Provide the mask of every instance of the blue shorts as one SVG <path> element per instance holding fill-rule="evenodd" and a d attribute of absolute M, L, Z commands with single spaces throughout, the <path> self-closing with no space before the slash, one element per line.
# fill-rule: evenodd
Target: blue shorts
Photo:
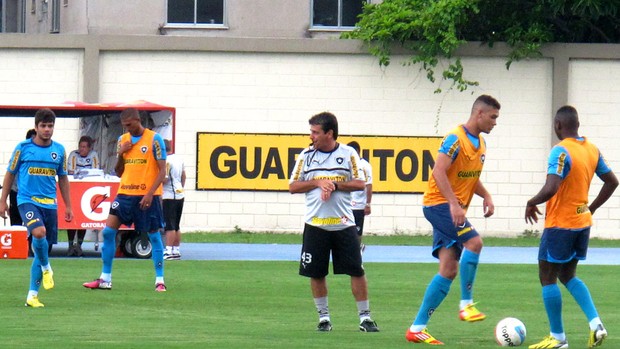
<path fill-rule="evenodd" d="M 127 226 L 134 224 L 134 229 L 138 232 L 154 232 L 164 227 L 161 196 L 154 196 L 151 204 L 146 210 L 142 210 L 139 205 L 140 202 L 144 196 L 132 196 L 120 194 L 119 193 L 113 202 L 110 210 L 110 214 L 118 217 L 121 223 Z"/>
<path fill-rule="evenodd" d="M 545 228 L 540 242 L 538 259 L 554 263 L 567 263 L 574 259 L 581 260 L 585 260 L 586 258 L 589 241 L 590 227 L 579 230 L 574 230 L 551 228 Z"/>
<path fill-rule="evenodd" d="M 454 226 L 450 212 L 449 203 L 430 206 L 424 206 L 423 211 L 425 218 L 432 224 L 433 230 L 433 246 L 432 255 L 437 259 L 440 247 L 450 248 L 453 247 L 457 250 L 456 257 L 459 260 L 463 249 L 463 243 L 475 237 L 480 235 L 466 218 L 464 225 L 459 227 Z"/>
<path fill-rule="evenodd" d="M 40 207 L 31 203 L 25 203 L 18 206 L 19 213 L 30 235 L 32 230 L 38 227 L 44 226 L 46 230 L 46 238 L 49 244 L 56 244 L 58 237 L 58 218 L 56 209 L 49 209 Z"/>

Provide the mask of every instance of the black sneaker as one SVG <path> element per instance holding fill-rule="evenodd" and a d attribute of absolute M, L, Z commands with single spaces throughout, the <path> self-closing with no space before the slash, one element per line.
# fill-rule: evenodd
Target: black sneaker
<path fill-rule="evenodd" d="M 332 330 L 332 326 L 330 321 L 328 320 L 324 320 L 320 321 L 317 327 L 317 331 L 326 332 L 328 332 Z"/>
<path fill-rule="evenodd" d="M 359 327 L 360 331 L 365 332 L 379 332 L 376 322 L 370 319 L 366 319 L 360 323 Z"/>

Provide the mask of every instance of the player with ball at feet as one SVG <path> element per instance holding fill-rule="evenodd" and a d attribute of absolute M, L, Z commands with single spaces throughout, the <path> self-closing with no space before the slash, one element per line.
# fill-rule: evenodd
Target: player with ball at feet
<path fill-rule="evenodd" d="M 461 296 L 459 317 L 462 321 L 473 322 L 485 320 L 486 316 L 475 307 L 473 301 L 473 287 L 480 254 L 483 246 L 482 238 L 466 217 L 467 210 L 474 194 L 483 198 L 484 217 L 490 217 L 494 212 L 494 205 L 491 196 L 482 184 L 480 177 L 486 157 L 486 143 L 481 133 L 490 133 L 496 124 L 499 116 L 500 104 L 496 99 L 488 95 L 481 95 L 474 101 L 468 122 L 455 128 L 444 137 L 423 200 L 423 214 L 433 227 L 433 256 L 439 259 L 439 270 L 427 286 L 421 305 L 412 325 L 408 328 L 405 334 L 407 341 L 435 345 L 444 344 L 429 334 L 426 328 L 431 316 L 447 296 L 453 281 L 456 277 L 460 262 Z"/>

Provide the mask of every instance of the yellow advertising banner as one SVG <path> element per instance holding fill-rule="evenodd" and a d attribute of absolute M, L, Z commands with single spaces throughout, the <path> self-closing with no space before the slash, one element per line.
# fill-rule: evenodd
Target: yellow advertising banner
<path fill-rule="evenodd" d="M 210 133 L 201 132 L 197 134 L 197 190 L 248 190 L 271 191 L 288 191 L 289 179 L 297 157 L 302 150 L 310 145 L 309 135 L 280 134 Z M 337 142 L 344 144 L 354 140 L 361 144 L 361 157 L 369 161 L 373 169 L 373 193 L 422 193 L 425 189 L 433 168 L 436 154 L 441 142 L 442 137 L 365 136 L 352 136 L 340 135 Z"/>

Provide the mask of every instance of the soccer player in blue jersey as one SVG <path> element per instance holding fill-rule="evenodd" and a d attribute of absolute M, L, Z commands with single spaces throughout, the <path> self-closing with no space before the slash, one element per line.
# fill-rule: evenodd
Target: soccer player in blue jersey
<path fill-rule="evenodd" d="M 32 247 L 34 251 L 34 256 L 31 268 L 30 287 L 27 297 L 26 306 L 37 308 L 45 305 L 38 300 L 38 292 L 42 282 L 44 289 L 54 288 L 53 272 L 48 259 L 48 244 L 46 235 L 57 237 L 57 211 L 56 178 L 66 207 L 64 220 L 70 221 L 74 218 L 70 198 L 70 188 L 66 168 L 66 155 L 64 146 L 52 140 L 56 116 L 52 110 L 45 108 L 37 111 L 35 115 L 35 136 L 18 144 L 12 154 L 4 179 L 2 193 L 0 200 L 0 216 L 6 217 L 8 210 L 7 200 L 11 186 L 17 174 L 18 195 L 17 202 L 20 214 L 32 238 Z"/>
<path fill-rule="evenodd" d="M 538 254 L 539 270 L 539 278 L 542 288 L 542 296 L 550 327 L 550 334 L 540 342 L 529 346 L 530 349 L 569 348 L 562 320 L 562 295 L 557 283 L 558 279 L 566 288 L 585 314 L 589 323 L 590 331 L 588 342 L 588 348 L 599 346 L 607 336 L 607 332 L 600 318 L 587 285 L 576 274 L 578 262 L 586 259 L 592 216 L 613 194 L 619 183 L 618 179 L 606 162 L 598 148 L 585 137 L 578 135 L 579 122 L 577 110 L 571 106 L 562 106 L 556 113 L 554 120 L 554 130 L 560 142 L 552 148 L 548 159 L 547 174 L 545 183 L 538 193 L 527 202 L 525 213 L 526 222 L 533 223 L 538 221 L 538 205 L 546 202 L 545 223 Z M 590 185 L 595 174 L 604 182 L 593 202 L 588 204 Z"/>

